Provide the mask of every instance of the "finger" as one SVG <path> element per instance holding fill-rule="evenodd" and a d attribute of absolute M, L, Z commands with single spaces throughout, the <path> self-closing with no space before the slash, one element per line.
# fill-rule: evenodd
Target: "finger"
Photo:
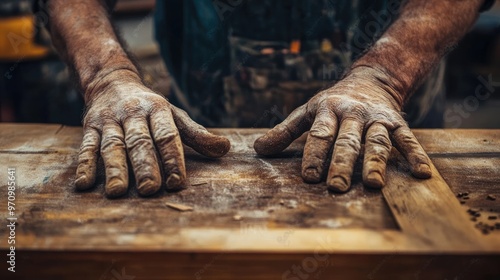
<path fill-rule="evenodd" d="M 206 156 L 215 158 L 224 156 L 230 149 L 230 143 L 227 138 L 210 133 L 202 126 L 192 120 L 185 111 L 175 107 L 173 107 L 172 113 L 182 140 L 186 145 L 192 148 L 199 153 Z"/>
<path fill-rule="evenodd" d="M 305 181 L 309 183 L 319 183 L 323 177 L 326 165 L 331 148 L 335 139 L 338 127 L 337 119 L 334 113 L 328 109 L 320 109 L 317 114 L 314 122 L 309 132 L 304 149 L 302 164 L 302 176 Z"/>
<path fill-rule="evenodd" d="M 138 193 L 145 196 L 156 193 L 161 188 L 161 175 L 156 154 L 155 147 L 151 138 L 147 121 L 143 118 L 127 118 L 123 123 L 125 134 L 125 141 L 130 161 L 134 171 Z"/>
<path fill-rule="evenodd" d="M 169 190 L 176 190 L 185 188 L 186 184 L 186 173 L 183 148 L 181 140 L 176 126 L 174 122 L 172 114 L 170 110 L 160 110 L 153 113 L 150 120 L 152 135 L 161 157 L 162 165 L 166 175 L 166 188 Z"/>
<path fill-rule="evenodd" d="M 308 114 L 306 105 L 303 105 L 295 110 L 281 123 L 256 140 L 254 144 L 254 148 L 257 153 L 263 155 L 270 155 L 278 153 L 282 151 L 290 145 L 294 140 L 300 136 L 311 127 L 312 119 Z"/>
<path fill-rule="evenodd" d="M 382 188 L 385 183 L 385 178 L 387 161 L 389 157 L 392 146 L 387 129 L 381 123 L 375 123 L 369 127 L 366 133 L 365 140 L 365 150 L 363 168 L 363 181 L 366 186 L 376 188 Z"/>
<path fill-rule="evenodd" d="M 397 148 L 403 155 L 406 158 L 410 165 L 410 169 L 413 175 L 418 178 L 426 179 L 431 177 L 432 173 L 430 167 L 430 160 L 426 153 L 416 138 L 411 131 L 409 127 L 403 126 L 394 131 L 392 135 Z"/>
<path fill-rule="evenodd" d="M 91 128 L 87 128 L 84 130 L 84 134 L 78 158 L 78 168 L 77 166 L 75 185 L 77 190 L 84 190 L 89 188 L 95 183 L 96 175 L 96 167 L 98 158 L 100 142 L 100 136 L 97 130 Z"/>
<path fill-rule="evenodd" d="M 327 184 L 330 190 L 341 192 L 346 192 L 350 187 L 354 165 L 358 157 L 360 151 L 363 126 L 360 122 L 352 119 L 346 119 L 342 121 L 336 141 L 333 152 L 333 156 L 328 173 Z"/>
<path fill-rule="evenodd" d="M 126 158 L 126 146 L 124 140 L 123 131 L 121 127 L 116 124 L 107 124 L 103 127 L 101 149 L 101 155 L 104 162 L 106 178 L 105 191 L 109 197 L 115 197 L 120 196 L 126 193 L 128 186 L 129 177 Z"/>

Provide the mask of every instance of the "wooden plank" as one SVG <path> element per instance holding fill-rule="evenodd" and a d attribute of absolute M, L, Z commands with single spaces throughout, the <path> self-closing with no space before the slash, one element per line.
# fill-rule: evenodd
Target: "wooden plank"
<path fill-rule="evenodd" d="M 209 160 L 186 148 L 187 167 L 192 185 L 188 190 L 176 193 L 161 193 L 151 198 L 139 198 L 132 187 L 127 197 L 111 200 L 103 198 L 103 177 L 101 168 L 96 189 L 86 192 L 75 192 L 72 184 L 76 165 L 76 155 L 81 139 L 81 129 L 54 125 L 16 125 L 0 124 L 0 164 L 2 169 L 15 165 L 18 175 L 17 212 L 19 216 L 17 232 L 19 265 L 31 268 L 23 271 L 25 278 L 51 279 L 108 279 L 115 276 L 110 270 L 122 268 L 143 280 L 168 274 L 183 279 L 200 277 L 207 279 L 259 278 L 264 279 L 284 277 L 284 272 L 320 254 L 328 256 L 328 262 L 318 262 L 318 267 L 307 276 L 321 279 L 333 274 L 340 277 L 408 279 L 429 276 L 450 279 L 468 277 L 491 279 L 499 274 L 500 233 L 494 231 L 488 236 L 480 236 L 465 213 L 466 205 L 486 205 L 480 198 L 482 192 L 491 191 L 489 184 L 497 186 L 500 173 L 497 167 L 500 137 L 500 131 L 419 130 L 415 133 L 455 192 L 464 190 L 464 182 L 479 190 L 462 207 L 435 168 L 433 179 L 421 181 L 411 177 L 403 160 L 394 156 L 389 166 L 388 186 L 383 192 L 395 217 L 391 213 L 380 191 L 369 191 L 361 185 L 360 161 L 355 170 L 353 190 L 345 195 L 334 195 L 327 192 L 324 184 L 309 185 L 302 182 L 299 171 L 303 139 L 296 142 L 280 156 L 269 158 L 256 157 L 252 149 L 253 140 L 265 130 L 214 130 L 229 137 L 233 145 L 229 154 L 222 159 Z M 165 201 L 193 205 L 193 212 L 178 212 L 165 206 Z M 5 197 L 6 173 L 0 171 L 0 196 Z M 4 253 L 7 244 L 1 243 L 0 248 Z M 64 270 L 53 266 L 57 261 Z M 0 228 L 0 235 L 5 235 L 5 228 Z M 236 214 L 242 216 L 241 220 L 233 219 Z M 5 219 L 6 215 L 2 210 L 0 218 Z M 7 207 L 2 200 L 0 207 Z"/>
<path fill-rule="evenodd" d="M 418 236 L 435 248 L 441 250 L 448 248 L 455 250 L 466 249 L 471 249 L 479 251 L 487 250 L 489 247 L 469 222 L 458 201 L 436 168 L 432 165 L 432 178 L 427 180 L 418 180 L 411 175 L 407 162 L 399 155 L 392 158 L 393 164 L 390 164 L 387 173 L 388 183 L 382 190 L 387 201 L 403 232 L 414 236 Z"/>
<path fill-rule="evenodd" d="M 414 130 L 416 136 L 424 147 L 429 155 L 434 157 L 447 158 L 458 156 L 466 157 L 469 155 L 473 157 L 483 155 L 500 156 L 500 130 L 470 129 L 420 129 Z"/>
<path fill-rule="evenodd" d="M 486 217 L 500 214 L 500 132 L 497 130 L 436 130 L 433 134 L 429 131 L 423 130 L 417 134 L 423 145 L 454 194 L 467 192 L 469 199 L 459 199 L 464 202 L 463 207 L 464 211 L 470 208 L 483 208 L 484 211 L 482 217 Z M 490 194 L 497 196 L 498 200 L 490 200 L 486 198 Z M 447 152 L 443 152 L 443 147 L 444 143 L 450 146 Z"/>
<path fill-rule="evenodd" d="M 23 224 L 21 238 L 25 238 L 25 248 L 51 248 L 43 244 L 55 244 L 58 239 L 66 241 L 64 248 L 88 248 L 94 241 L 96 246 L 106 245 L 110 248 L 124 248 L 124 241 L 134 233 L 137 237 L 155 233 L 159 224 L 166 228 L 193 228 L 193 235 L 208 228 L 226 229 L 228 234 L 239 236 L 233 232 L 263 231 L 282 239 L 288 229 L 350 229 L 368 229 L 364 231 L 353 231 L 353 236 L 360 232 L 374 235 L 373 240 L 383 240 L 384 234 L 378 237 L 380 230 L 399 230 L 380 193 L 362 187 L 359 163 L 356 169 L 353 190 L 345 195 L 330 195 L 323 184 L 309 185 L 303 183 L 299 174 L 301 152 L 303 141 L 298 141 L 282 155 L 272 158 L 256 158 L 252 149 L 253 141 L 264 130 L 219 130 L 215 132 L 228 136 L 233 144 L 231 152 L 221 160 L 208 160 L 186 148 L 187 168 L 193 185 L 189 190 L 177 193 L 162 193 L 151 199 L 139 198 L 132 188 L 128 197 L 116 201 L 102 198 L 103 176 L 101 171 L 97 189 L 89 192 L 74 192 L 72 184 L 81 133 L 81 128 L 48 126 L 44 129 L 39 126 L 31 126 L 1 125 L 11 138 L 3 138 L 5 149 L 0 144 L 0 159 L 12 166 L 19 166 L 20 204 Z M 459 246 L 452 246 L 449 239 L 425 246 L 420 243 L 429 242 L 423 233 L 433 229 L 411 226 L 423 224 L 424 213 L 394 212 L 402 229 L 415 231 L 412 242 L 418 245 L 405 244 L 401 249 L 413 251 L 423 248 L 427 250 L 440 249 L 470 250 L 484 248 L 473 242 L 464 242 L 463 238 L 459 238 Z M 447 215 L 457 210 L 439 174 L 429 181 L 416 180 L 404 172 L 399 172 L 403 167 L 401 162 L 391 164 L 400 170 L 390 169 L 389 184 L 397 195 L 386 194 L 397 211 L 407 210 L 409 202 L 396 200 L 406 196 L 408 188 L 400 182 L 410 182 L 415 185 L 439 183 L 441 192 L 452 206 Z M 365 251 L 382 250 L 388 243 L 383 241 L 376 245 L 353 240 L 346 243 L 347 248 L 358 248 Z M 164 199 L 174 203 L 184 203 L 195 206 L 193 213 L 174 213 L 163 204 Z M 97 238 L 91 239 L 91 244 L 82 238 L 90 225 L 93 229 L 93 234 L 97 236 L 111 233 L 125 237 L 101 240 Z M 460 220 L 453 218 L 453 228 L 446 233 L 457 234 L 464 215 Z M 147 238 L 139 238 L 128 243 L 132 249 Z M 409 195 L 414 198 L 411 203 L 417 203 L 424 194 Z M 239 222 L 233 219 L 234 215 L 239 215 L 243 218 Z M 266 244 L 252 249 L 264 249 L 272 244 Z M 82 208 L 82 205 L 95 205 L 91 209 Z M 141 245 L 154 247 L 154 242 Z M 425 188 L 416 188 L 412 191 L 423 191 Z M 239 238 L 233 238 L 235 247 Z M 413 204 L 412 209 L 421 209 Z M 282 244 L 273 244 L 278 249 Z M 403 219 L 406 214 L 410 222 Z M 50 238 L 51 242 L 40 242 Z M 207 249 L 217 249 L 208 245 Z M 344 248 L 336 246 L 336 251 Z M 169 230 L 164 234 L 173 234 Z M 414 241 L 421 236 L 421 241 Z"/>
<path fill-rule="evenodd" d="M 465 198 L 458 199 L 462 203 L 460 212 L 465 213 L 469 219 L 468 223 L 476 227 L 478 232 L 483 232 L 487 235 L 482 237 L 488 244 L 494 244 L 500 242 L 500 232 L 497 228 L 500 223 L 500 201 L 487 199 L 488 195 L 500 196 L 500 130 L 466 129 L 447 129 L 445 130 L 418 130 L 417 136 L 454 194 L 469 193 Z M 467 210 L 474 209 L 480 213 L 481 217 L 473 217 Z"/>

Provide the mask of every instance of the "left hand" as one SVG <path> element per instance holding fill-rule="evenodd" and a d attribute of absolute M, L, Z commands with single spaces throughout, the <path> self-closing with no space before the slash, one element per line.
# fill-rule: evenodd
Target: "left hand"
<path fill-rule="evenodd" d="M 427 178 L 431 177 L 430 160 L 401 115 L 402 103 L 401 95 L 393 88 L 391 78 L 380 71 L 369 67 L 360 67 L 352 70 L 351 73 L 332 87 L 317 94 L 309 102 L 295 110 L 280 124 L 255 141 L 254 148 L 258 154 L 269 155 L 281 152 L 306 131 L 310 129 L 304 149 L 302 164 L 302 178 L 309 183 L 318 183 L 327 175 L 327 185 L 331 191 L 346 192 L 350 188 L 354 165 L 360 153 L 364 139 L 365 149 L 362 175 L 365 186 L 380 188 L 385 184 L 386 165 L 393 143 L 408 161 L 412 174 L 418 178 Z M 331 163 L 328 169 L 326 165 L 330 156 Z"/>

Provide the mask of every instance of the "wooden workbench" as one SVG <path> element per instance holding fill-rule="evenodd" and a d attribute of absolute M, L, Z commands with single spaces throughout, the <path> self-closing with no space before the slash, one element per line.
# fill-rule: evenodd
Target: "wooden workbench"
<path fill-rule="evenodd" d="M 132 185 L 127 196 L 111 200 L 104 197 L 102 169 L 95 189 L 84 192 L 76 192 L 73 185 L 77 154 L 82 135 L 81 128 L 56 125 L 0 124 L 0 216 L 4 222 L 9 217 L 7 209 L 7 168 L 14 168 L 17 186 L 15 195 L 16 239 L 16 276 L 28 279 L 130 279 L 158 279 L 162 277 L 189 279 L 344 279 L 348 277 L 375 279 L 499 279 L 500 271 L 500 229 L 493 229 L 500 219 L 500 130 L 416 130 L 415 134 L 430 156 L 436 168 L 430 180 L 417 180 L 410 175 L 405 161 L 395 151 L 388 167 L 388 182 L 383 191 L 373 191 L 362 186 L 359 161 L 354 176 L 352 190 L 346 194 L 329 193 L 324 184 L 308 185 L 300 179 L 300 163 L 303 138 L 297 141 L 281 155 L 269 158 L 257 157 L 252 148 L 254 140 L 265 130 L 249 129 L 220 129 L 213 132 L 229 137 L 233 147 L 226 157 L 216 160 L 204 158 L 186 147 L 186 164 L 191 186 L 186 190 L 175 193 L 162 192 L 153 197 L 140 198 Z M 192 212 L 180 212 L 165 206 L 166 201 L 194 207 Z M 8 247 L 6 226 L 0 227 L 2 258 Z M 0 277 L 11 276 L 4 259 Z M 474 218 L 468 211 L 470 207 L 481 215 Z M 301 272 L 293 272 L 295 266 L 302 267 Z"/>

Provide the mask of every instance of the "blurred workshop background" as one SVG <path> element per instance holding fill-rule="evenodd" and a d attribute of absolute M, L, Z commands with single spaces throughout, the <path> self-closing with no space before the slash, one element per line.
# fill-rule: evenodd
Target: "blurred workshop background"
<path fill-rule="evenodd" d="M 69 125 L 80 125 L 83 112 L 83 100 L 74 88 L 68 72 L 51 48 L 43 46 L 48 37 L 46 31 L 36 28 L 31 9 L 33 0 L 1 0 L 0 8 L 0 122 L 59 123 Z M 446 80 L 447 96 L 444 127 L 477 128 L 500 128 L 500 118 L 498 112 L 500 108 L 500 0 L 493 8 L 482 14 L 471 31 L 449 55 L 447 61 Z M 151 84 L 153 89 L 166 95 L 170 92 L 170 80 L 160 55 L 159 50 L 153 36 L 153 18 L 154 0 L 119 0 L 113 15 L 113 19 L 130 50 L 136 57 L 143 70 L 147 82 Z M 491 76 L 493 92 L 484 101 L 475 97 L 475 90 L 482 82 L 479 75 L 487 79 Z M 453 106 L 465 106 L 466 112 L 462 116 L 458 116 Z"/>

